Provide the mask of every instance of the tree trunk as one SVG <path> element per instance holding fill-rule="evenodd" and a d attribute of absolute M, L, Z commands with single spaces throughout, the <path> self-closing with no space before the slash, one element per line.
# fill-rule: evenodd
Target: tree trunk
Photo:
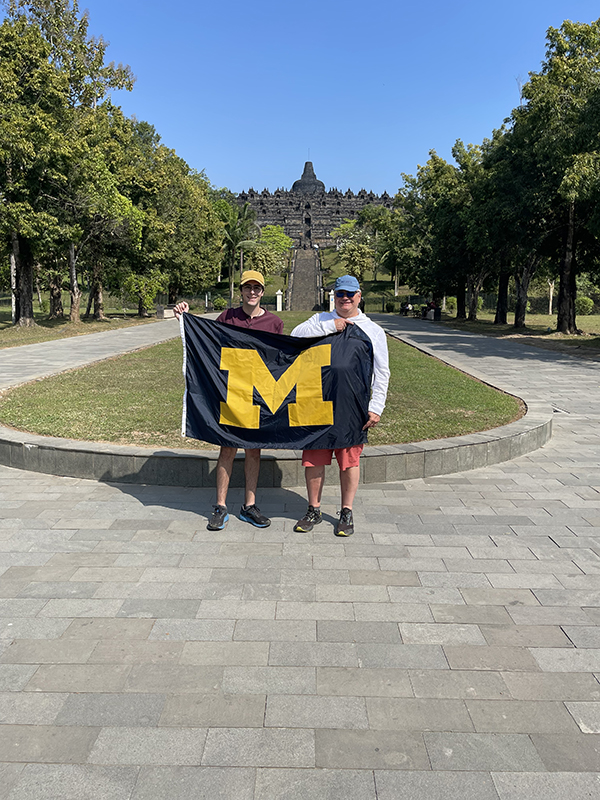
<path fill-rule="evenodd" d="M 144 302 L 144 301 L 141 295 L 138 298 L 138 316 L 142 318 L 148 317 L 149 315 L 145 307 Z"/>
<path fill-rule="evenodd" d="M 569 206 L 567 227 L 564 251 L 560 269 L 560 279 L 558 297 L 558 309 L 557 330 L 562 333 L 569 334 L 576 334 L 573 288 L 575 282 L 573 264 L 573 260 L 575 241 L 575 203 L 571 202 Z"/>
<path fill-rule="evenodd" d="M 457 284 L 457 312 L 456 319 L 466 319 L 466 286 L 465 281 L 460 279 Z"/>
<path fill-rule="evenodd" d="M 80 323 L 80 313 L 81 291 L 78 284 L 76 266 L 75 247 L 73 241 L 69 245 L 68 259 L 69 267 L 70 289 L 70 297 L 71 301 L 70 308 L 70 321 L 76 323 Z"/>
<path fill-rule="evenodd" d="M 177 299 L 179 295 L 179 290 L 178 292 L 179 287 L 174 284 L 170 284 L 168 288 L 168 304 L 177 304 Z"/>
<path fill-rule="evenodd" d="M 22 327 L 31 327 L 35 325 L 33 311 L 33 282 L 34 260 L 30 245 L 28 240 L 22 237 L 18 236 L 17 281 L 18 315 L 15 323 Z"/>
<path fill-rule="evenodd" d="M 102 266 L 95 264 L 94 269 L 93 297 L 94 307 L 94 319 L 97 321 L 101 321 L 106 319 L 104 312 L 103 301 L 102 270 Z"/>
<path fill-rule="evenodd" d="M 18 301 L 18 295 L 17 278 L 18 272 L 19 250 L 17 233 L 13 231 L 11 235 L 12 241 L 12 247 L 10 255 L 10 273 L 11 295 L 11 316 L 12 324 L 16 325 L 19 316 Z"/>
<path fill-rule="evenodd" d="M 500 272 L 498 284 L 498 295 L 494 325 L 507 325 L 508 303 L 508 292 L 510 275 L 507 267 L 503 266 Z"/>
<path fill-rule="evenodd" d="M 50 289 L 49 312 L 49 319 L 62 319 L 64 316 L 64 310 L 62 300 L 62 276 L 56 273 L 51 273 L 50 278 Z"/>
<path fill-rule="evenodd" d="M 553 297 L 555 282 L 548 280 L 549 290 L 549 296 L 548 315 L 551 316 L 553 312 Z"/>
<path fill-rule="evenodd" d="M 516 291 L 516 300 L 514 328 L 524 328 L 527 310 L 528 294 L 528 290 L 531 280 L 540 261 L 540 257 L 533 251 L 528 257 L 521 271 L 516 269 L 514 275 Z"/>
<path fill-rule="evenodd" d="M 86 310 L 84 314 L 84 319 L 88 319 L 90 315 L 93 299 L 93 287 L 90 286 L 86 308 Z"/>

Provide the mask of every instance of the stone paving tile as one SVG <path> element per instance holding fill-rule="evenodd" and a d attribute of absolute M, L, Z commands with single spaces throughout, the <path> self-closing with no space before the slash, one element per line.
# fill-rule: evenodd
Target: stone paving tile
<path fill-rule="evenodd" d="M 403 645 L 387 644 L 369 644 L 357 643 L 356 648 L 359 667 L 366 668 L 434 669 L 448 669 L 448 662 L 442 648 L 438 645 L 418 644 Z"/>
<path fill-rule="evenodd" d="M 523 734 L 503 734 L 425 732 L 424 739 L 433 770 L 539 772 L 547 769 L 530 738 Z"/>
<path fill-rule="evenodd" d="M 122 691 L 129 692 L 146 692 L 155 694 L 159 693 L 208 694 L 220 691 L 224 667 L 214 666 L 178 665 L 170 663 L 142 663 L 127 667 L 129 671 Z"/>
<path fill-rule="evenodd" d="M 491 775 L 483 772 L 447 772 L 413 771 L 400 772 L 375 769 L 375 779 L 378 800 L 416 800 L 420 798 L 431 800 L 448 800 L 448 798 L 475 798 L 479 800 L 499 800 Z M 518 800 L 525 800 L 524 796 Z M 421 769 L 427 770 L 427 766 Z"/>
<path fill-rule="evenodd" d="M 255 769 L 203 767 L 184 767 L 142 767 L 131 800 L 189 800 L 193 798 L 197 800 L 254 800 Z"/>
<path fill-rule="evenodd" d="M 318 667 L 316 672 L 317 690 L 318 695 L 366 697 L 365 696 L 397 697 L 409 697 L 413 695 L 412 687 L 406 671 L 398 669 L 371 669 L 347 667 Z"/>
<path fill-rule="evenodd" d="M 451 669 L 510 671 L 534 671 L 541 668 L 533 655 L 537 651 L 533 649 L 531 653 L 525 649 L 517 647 L 452 645 L 444 645 L 444 652 Z"/>
<path fill-rule="evenodd" d="M 423 670 L 409 670 L 409 676 L 415 697 L 424 698 L 453 698 L 460 699 L 477 698 L 485 700 L 495 700 L 509 697 L 510 693 L 506 682 L 501 674 L 496 672 L 485 672 L 473 670 L 441 670 L 437 671 Z"/>
<path fill-rule="evenodd" d="M 89 658 L 87 663 L 110 664 L 116 663 L 125 664 L 170 662 L 175 663 L 179 662 L 183 652 L 184 642 L 172 642 L 133 640 L 129 641 L 123 641 L 111 639 L 105 639 L 98 642 L 95 646 Z"/>
<path fill-rule="evenodd" d="M 530 652 L 541 669 L 548 672 L 587 672 L 600 671 L 600 649 L 570 649 L 548 648 L 532 648 Z"/>
<path fill-rule="evenodd" d="M 11 646 L 0 656 L 0 663 L 29 664 L 58 663 L 67 664 L 84 663 L 88 661 L 96 645 L 92 640 L 55 639 L 47 640 L 24 640 L 13 641 Z"/>
<path fill-rule="evenodd" d="M 357 621 L 366 622 L 429 622 L 433 621 L 433 616 L 428 605 L 422 604 L 384 603 L 386 604 L 368 603 L 354 603 L 354 613 Z"/>
<path fill-rule="evenodd" d="M 231 641 L 235 625 L 235 620 L 219 620 L 174 619 L 158 619 L 154 624 L 148 639 L 155 640 L 163 640 L 172 641 L 176 640 L 191 641 Z"/>
<path fill-rule="evenodd" d="M 314 731 L 302 730 L 239 728 L 211 728 L 208 732 L 202 760 L 202 766 L 230 766 L 237 767 L 250 766 L 273 767 L 315 767 L 315 752 Z"/>
<path fill-rule="evenodd" d="M 521 626 L 481 625 L 480 629 L 488 645 L 493 646 L 548 647 L 573 647 L 573 640 L 558 626 Z"/>
<path fill-rule="evenodd" d="M 154 625 L 154 620 L 94 618 L 75 619 L 64 628 L 63 638 L 81 638 L 98 640 L 105 639 L 147 639 Z"/>
<path fill-rule="evenodd" d="M 10 664 L 0 664 L 0 692 L 17 692 L 22 691 L 36 671 L 38 667 L 33 665 Z"/>
<path fill-rule="evenodd" d="M 360 622 L 319 620 L 317 624 L 317 640 L 321 642 L 373 642 L 382 643 L 389 642 L 398 644 L 402 641 L 397 623 L 391 622 Z"/>
<path fill-rule="evenodd" d="M 498 606 L 440 605 L 432 604 L 430 608 L 434 619 L 438 623 L 475 624 L 480 624 L 499 625 L 504 624 L 509 625 L 513 622 L 505 608 Z"/>
<path fill-rule="evenodd" d="M 341 696 L 290 695 L 274 694 L 267 697 L 267 704 L 265 718 L 265 726 L 279 728 L 300 728 L 365 729 L 369 727 L 364 698 Z"/>
<path fill-rule="evenodd" d="M 254 666 L 234 667 L 226 666 L 224 670 L 222 685 L 224 693 L 237 695 L 264 694 L 314 694 L 316 690 L 316 675 L 314 667 L 290 666 Z"/>
<path fill-rule="evenodd" d="M 237 666 L 243 667 L 252 666 L 264 666 L 268 663 L 269 645 L 265 642 L 184 642 L 182 646 L 182 651 L 178 659 L 181 664 L 189 664 L 218 666 L 225 664 L 230 667 Z"/>
<path fill-rule="evenodd" d="M 99 728 L 89 727 L 62 727 L 42 725 L 7 725 L 0 725 L 0 761 L 11 762 L 81 763 L 85 762 L 99 732 Z"/>
<path fill-rule="evenodd" d="M 25 766 L 22 764 L 12 764 L 7 763 L 3 764 L 0 764 L 0 800 L 6 800 L 10 794 L 11 790 L 18 780 Z"/>
<path fill-rule="evenodd" d="M 108 671 L 104 665 L 86 664 L 45 664 L 38 667 L 29 667 L 35 672 L 24 688 L 25 691 L 58 692 L 91 692 L 110 693 L 122 691 L 132 666 L 113 664 Z"/>
<path fill-rule="evenodd" d="M 1 692 L 0 697 L 0 724 L 27 725 L 52 725 L 58 713 L 65 702 L 66 698 L 64 694 L 31 693 L 27 694 L 20 692 Z"/>
<path fill-rule="evenodd" d="M 122 765 L 200 765 L 206 737 L 206 729 L 192 728 L 182 730 L 166 728 L 109 727 L 101 729 L 88 757 L 88 762 L 93 764 Z"/>
<path fill-rule="evenodd" d="M 129 800 L 138 776 L 138 767 L 100 767 L 88 765 L 68 764 L 27 764 L 21 772 L 13 792 L 10 796 L 11 800 L 75 800 L 96 797 L 105 800 Z"/>
<path fill-rule="evenodd" d="M 582 732 L 586 734 L 600 734 L 600 704 L 592 702 L 567 702 L 565 705 Z"/>
<path fill-rule="evenodd" d="M 564 701 L 600 701 L 600 684 L 593 675 L 588 673 L 548 672 L 537 672 L 533 673 L 523 672 L 506 672 L 501 675 L 508 687 L 512 697 L 521 700 L 555 700 L 559 698 Z"/>
<path fill-rule="evenodd" d="M 358 667 L 359 663 L 357 654 L 359 645 L 348 642 L 282 642 L 276 641 L 271 643 L 269 657 L 269 666 L 341 666 Z M 369 647 L 377 648 L 377 645 L 369 645 Z"/>
<path fill-rule="evenodd" d="M 367 770 L 344 769 L 340 770 L 326 769 L 258 769 L 257 774 L 254 800 L 311 800 L 315 798 L 327 798 L 327 800 L 376 800 L 376 796 L 373 773 Z"/>
<path fill-rule="evenodd" d="M 209 695 L 174 695 L 167 698 L 159 721 L 160 726 L 187 727 L 225 727 L 229 728 L 238 727 L 263 727 L 265 712 L 266 696 L 258 694 L 246 695 L 237 694 L 232 695 L 218 693 Z"/>
<path fill-rule="evenodd" d="M 571 716 L 568 712 L 563 703 L 557 702 L 498 700 L 491 702 L 484 700 L 467 700 L 466 705 L 476 730 L 480 732 L 507 733 L 574 733 L 577 729 Z"/>
<path fill-rule="evenodd" d="M 549 798 L 568 798 L 572 800 L 588 800 L 600 794 L 600 774 L 584 773 L 512 773 L 505 773 L 494 773 L 492 777 L 496 789 L 501 800 L 549 800 Z"/>
<path fill-rule="evenodd" d="M 398 698 L 366 698 L 369 723 L 369 727 L 377 730 L 442 731 L 474 731 L 473 725 L 463 701 L 450 699 Z"/>
<path fill-rule="evenodd" d="M 532 734 L 531 739 L 548 772 L 600 772 L 600 737 L 581 733 L 573 734 Z"/>
<path fill-rule="evenodd" d="M 138 694 L 112 694 L 100 693 L 94 694 L 83 693 L 65 695 L 62 706 L 53 724 L 60 726 L 116 727 L 114 726 L 137 727 L 157 726 L 165 701 L 164 695 Z"/>
<path fill-rule="evenodd" d="M 596 649 L 600 648 L 600 628 L 596 627 L 576 626 L 564 626 L 563 631 L 572 643 L 578 648 L 589 648 Z"/>
<path fill-rule="evenodd" d="M 233 639 L 237 641 L 261 641 L 284 642 L 303 641 L 307 642 L 316 641 L 316 621 L 312 620 L 240 620 L 236 622 Z"/>
<path fill-rule="evenodd" d="M 201 601 L 197 600 L 151 599 L 128 598 L 124 600 L 117 614 L 118 617 L 165 619 L 192 619 L 196 618 Z"/>
<path fill-rule="evenodd" d="M 331 769 L 374 769 L 425 770 L 429 769 L 429 760 L 421 735 L 406 732 L 359 730 L 336 730 L 317 729 L 315 733 L 316 757 L 316 766 Z"/>
<path fill-rule="evenodd" d="M 486 642 L 477 625 L 469 625 L 434 623 L 400 623 L 400 630 L 404 644 L 426 644 L 457 645 L 461 644 L 470 645 L 485 645 Z"/>

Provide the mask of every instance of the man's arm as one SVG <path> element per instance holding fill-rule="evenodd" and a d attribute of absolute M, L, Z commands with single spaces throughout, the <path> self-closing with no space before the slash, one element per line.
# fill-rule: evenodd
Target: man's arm
<path fill-rule="evenodd" d="M 304 322 L 296 326 L 291 333 L 292 336 L 303 338 L 310 338 L 333 334 L 342 329 L 337 327 L 336 323 L 338 320 L 326 313 L 317 313 Z M 341 322 L 345 322 L 345 320 L 339 320 Z"/>
<path fill-rule="evenodd" d="M 368 332 L 373 345 L 373 375 L 371 400 L 369 404 L 369 415 L 373 414 L 379 418 L 382 414 L 385 406 L 390 376 L 388 351 L 386 335 L 382 328 L 373 323 L 373 327 Z"/>

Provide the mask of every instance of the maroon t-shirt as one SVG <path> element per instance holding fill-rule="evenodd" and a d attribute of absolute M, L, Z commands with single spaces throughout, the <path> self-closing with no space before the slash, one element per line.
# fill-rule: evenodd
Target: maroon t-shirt
<path fill-rule="evenodd" d="M 241 306 L 234 308 L 230 308 L 222 312 L 219 316 L 216 321 L 248 329 L 259 330 L 277 334 L 281 334 L 283 330 L 283 320 L 276 315 L 268 311 L 264 310 L 263 314 L 259 316 L 251 317 L 245 313 Z"/>

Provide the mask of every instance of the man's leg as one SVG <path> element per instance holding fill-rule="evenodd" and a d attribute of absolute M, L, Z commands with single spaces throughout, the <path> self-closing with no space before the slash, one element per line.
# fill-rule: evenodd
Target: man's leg
<path fill-rule="evenodd" d="M 344 470 L 340 470 L 341 502 L 342 508 L 347 508 L 352 509 L 353 505 L 353 501 L 357 491 L 359 483 L 360 469 L 357 465 L 356 467 L 350 467 Z"/>
<path fill-rule="evenodd" d="M 240 519 L 250 523 L 257 527 L 262 528 L 267 527 L 271 524 L 271 520 L 261 513 L 256 504 L 256 492 L 260 467 L 260 449 L 245 449 L 245 504 L 241 507 L 240 514 Z"/>
<path fill-rule="evenodd" d="M 216 500 L 217 505 L 226 506 L 226 502 L 229 485 L 232 472 L 233 464 L 237 449 L 232 447 L 221 447 L 217 463 L 216 472 L 217 495 Z"/>
<path fill-rule="evenodd" d="M 208 530 L 223 530 L 229 518 L 226 505 L 227 496 L 234 459 L 237 451 L 236 448 L 228 447 L 222 447 L 220 451 L 216 469 L 216 481 L 217 485 L 216 502 L 212 516 L 209 520 L 207 526 Z"/>
<path fill-rule="evenodd" d="M 256 492 L 260 468 L 260 461 L 261 449 L 245 449 L 245 505 L 250 506 L 254 505 L 256 501 Z"/>
<path fill-rule="evenodd" d="M 305 476 L 308 500 L 309 505 L 316 509 L 320 507 L 325 475 L 325 466 L 307 466 L 305 469 Z"/>

